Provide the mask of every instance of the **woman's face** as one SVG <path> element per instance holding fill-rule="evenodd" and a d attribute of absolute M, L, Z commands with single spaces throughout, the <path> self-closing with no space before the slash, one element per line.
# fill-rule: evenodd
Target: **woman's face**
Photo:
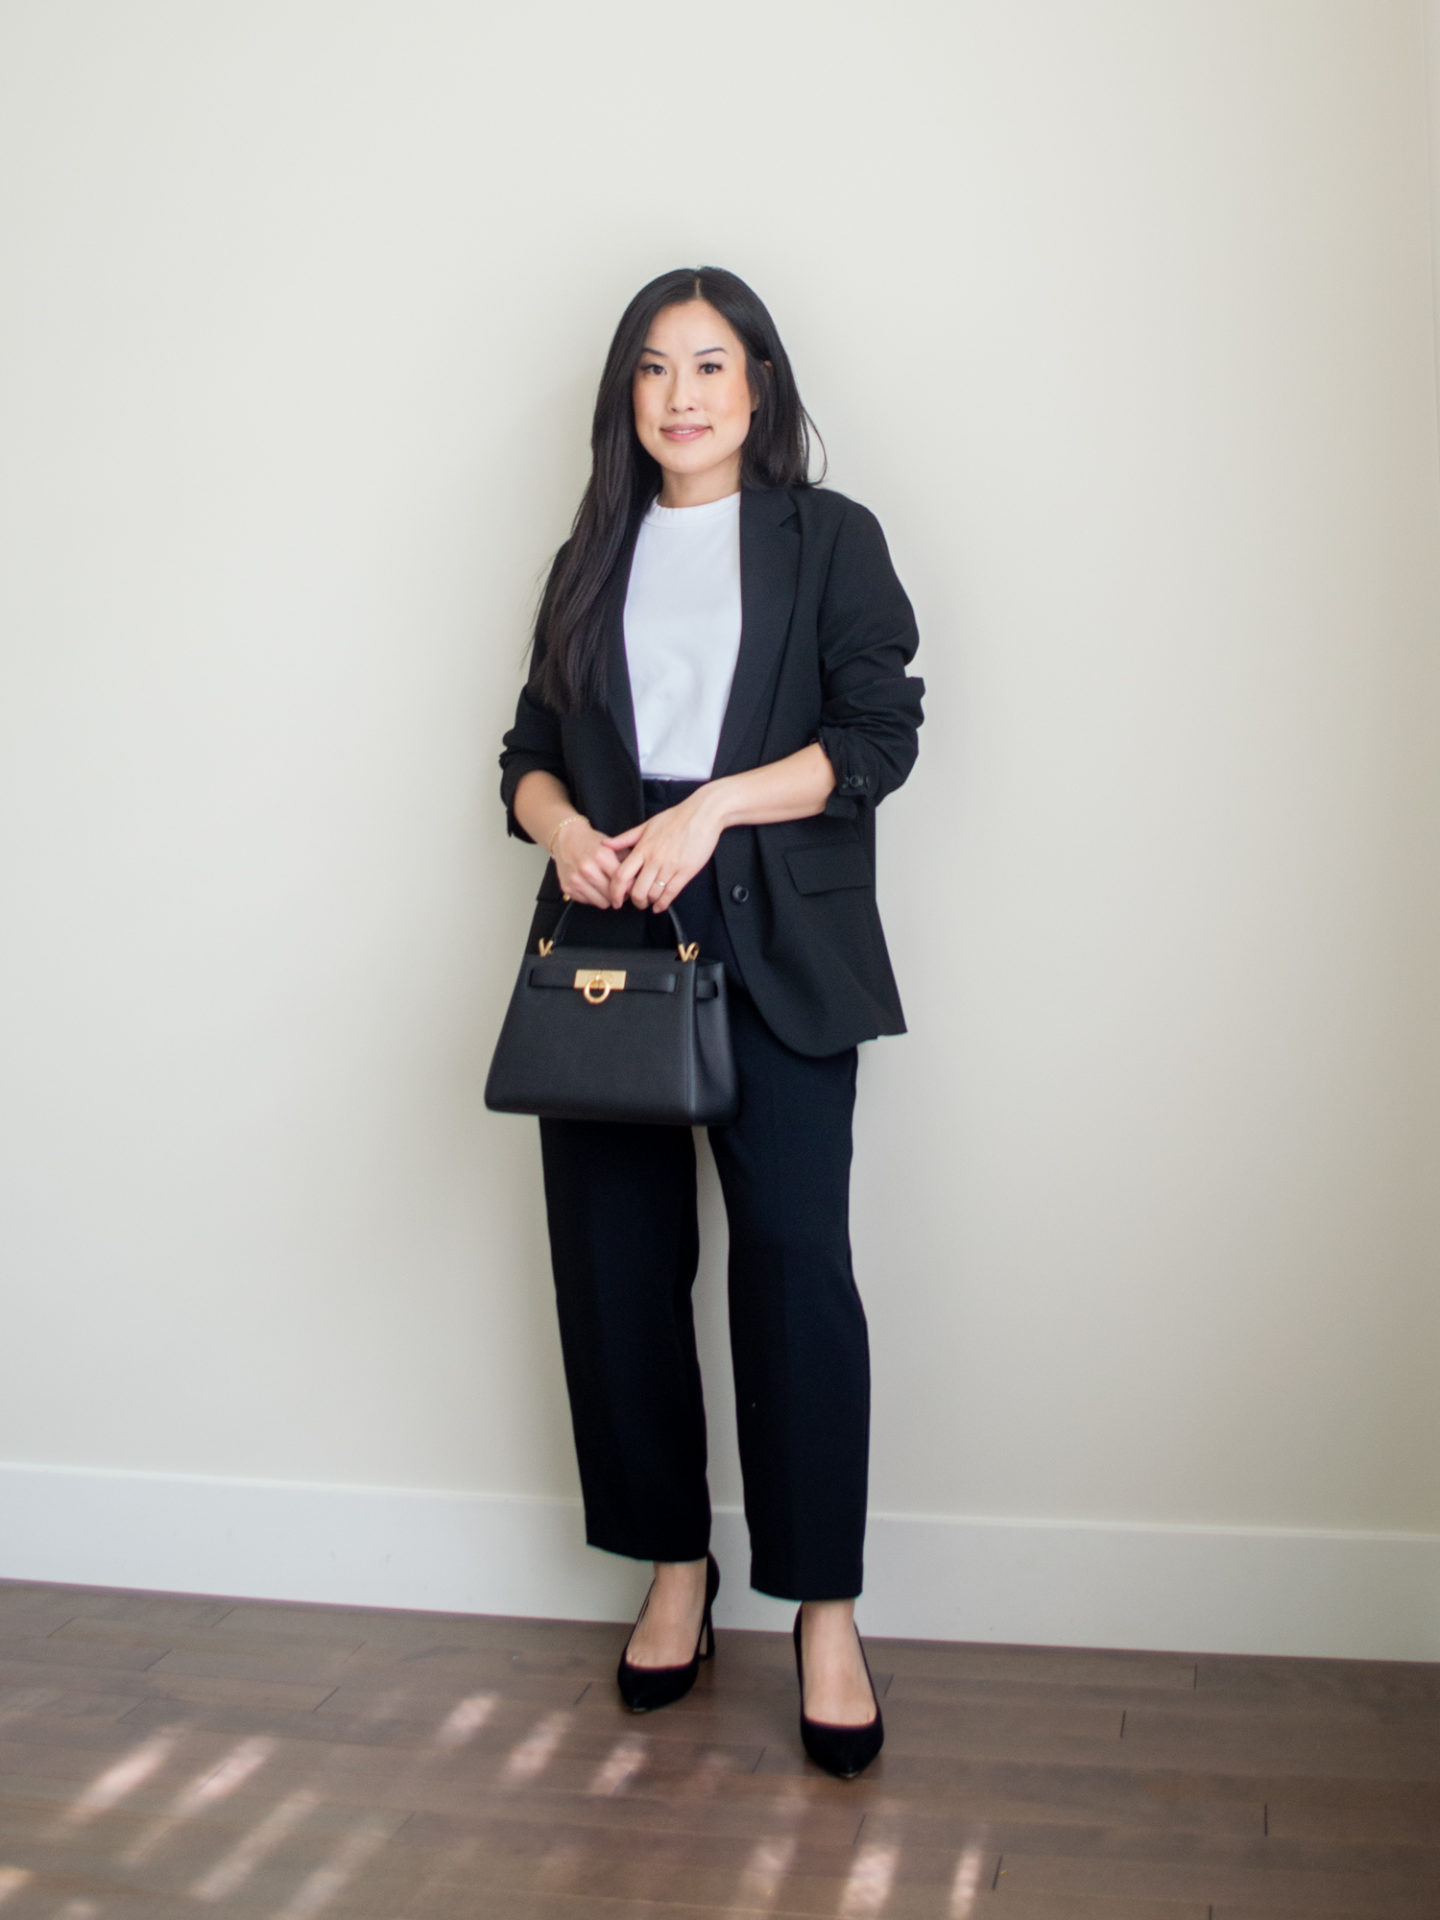
<path fill-rule="evenodd" d="M 740 487 L 741 451 L 757 401 L 748 388 L 744 346 L 723 316 L 706 301 L 697 299 L 663 308 L 649 327 L 633 379 L 634 420 L 638 438 L 662 469 L 662 505 L 699 505 L 735 492 Z"/>

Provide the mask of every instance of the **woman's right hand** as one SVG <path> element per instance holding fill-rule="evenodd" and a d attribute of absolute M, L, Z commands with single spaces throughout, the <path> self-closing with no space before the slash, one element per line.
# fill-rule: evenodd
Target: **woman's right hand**
<path fill-rule="evenodd" d="M 605 838 L 581 815 L 563 823 L 554 838 L 552 853 L 562 893 L 574 901 L 596 907 L 611 908 L 610 882 L 620 863 L 620 855 L 605 844 Z"/>

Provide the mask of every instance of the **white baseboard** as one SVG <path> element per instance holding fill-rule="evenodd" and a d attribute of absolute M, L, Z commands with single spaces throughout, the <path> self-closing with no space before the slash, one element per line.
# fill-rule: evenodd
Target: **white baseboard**
<path fill-rule="evenodd" d="M 644 1565 L 585 1547 L 579 1501 L 53 1467 L 0 1466 L 0 1577 L 150 1590 L 554 1618 L 629 1620 L 650 1576 Z M 858 1612 L 863 1630 L 875 1635 L 1050 1645 L 1413 1660 L 1440 1660 L 1440 1535 L 957 1518 L 871 1512 L 867 1530 L 865 1590 Z M 794 1606 L 748 1589 L 748 1536 L 739 1510 L 716 1508 L 713 1543 L 725 1580 L 715 1609 L 717 1624 L 787 1630 Z"/>

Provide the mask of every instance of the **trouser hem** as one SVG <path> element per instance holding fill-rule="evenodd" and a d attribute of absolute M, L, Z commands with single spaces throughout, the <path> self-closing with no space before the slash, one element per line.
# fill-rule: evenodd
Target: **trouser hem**
<path fill-rule="evenodd" d="M 689 1563 L 705 1559 L 710 1549 L 708 1539 L 693 1547 L 690 1543 L 661 1542 L 644 1545 L 632 1541 L 627 1544 L 620 1544 L 611 1538 L 601 1538 L 587 1534 L 586 1544 L 592 1548 L 641 1561 Z"/>
<path fill-rule="evenodd" d="M 818 1579 L 771 1578 L 752 1569 L 750 1583 L 751 1589 L 767 1596 L 798 1603 L 858 1599 L 863 1589 L 863 1577 L 822 1580 Z"/>

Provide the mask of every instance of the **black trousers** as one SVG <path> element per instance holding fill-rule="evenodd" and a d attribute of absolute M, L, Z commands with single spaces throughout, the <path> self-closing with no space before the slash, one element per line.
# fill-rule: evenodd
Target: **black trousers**
<path fill-rule="evenodd" d="M 709 956 L 726 960 L 741 1107 L 734 1124 L 708 1129 L 729 1223 L 728 1300 L 739 1448 L 754 1589 L 794 1600 L 856 1597 L 862 1591 L 869 1438 L 870 1382 L 867 1323 L 852 1269 L 847 1215 L 857 1049 L 819 1058 L 798 1055 L 774 1038 L 743 988 L 708 865 L 676 900 L 684 931 Z M 694 1138 L 690 1128 L 545 1120 L 540 1125 L 547 1213 L 563 1358 L 590 1546 L 645 1560 L 688 1561 L 704 1557 L 710 1541 L 706 1422 L 691 1305 L 699 1249 Z M 646 782 L 647 814 L 684 796 L 693 783 Z M 606 940 L 609 914 L 596 910 L 575 938 Z M 650 915 L 656 939 L 670 939 L 669 919 Z"/>

